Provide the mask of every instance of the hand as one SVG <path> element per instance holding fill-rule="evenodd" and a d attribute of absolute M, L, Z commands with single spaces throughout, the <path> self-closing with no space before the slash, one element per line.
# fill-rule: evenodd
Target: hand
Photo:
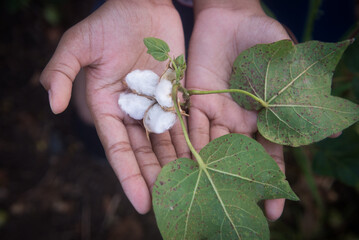
<path fill-rule="evenodd" d="M 160 63 L 155 60 L 147 53 L 142 40 L 146 37 L 156 37 L 165 40 L 171 47 L 171 54 L 178 55 L 184 53 L 184 39 L 180 17 L 169 0 L 146 1 L 128 0 L 121 1 L 109 0 L 99 9 L 87 18 L 67 31 L 62 38 L 55 53 L 41 75 L 40 81 L 49 93 L 49 99 L 52 110 L 55 114 L 60 113 L 65 110 L 69 103 L 73 81 L 81 68 L 84 68 L 86 77 L 86 97 L 97 131 L 106 153 L 108 159 L 119 179 L 126 194 L 131 202 L 139 213 L 146 213 L 151 207 L 151 199 L 150 192 L 163 164 L 180 157 L 191 157 L 183 137 L 182 131 L 177 123 L 169 132 L 151 137 L 151 143 L 147 140 L 145 132 L 140 122 L 132 119 L 121 111 L 117 103 L 120 92 L 124 91 L 125 87 L 121 82 L 128 73 L 135 69 L 151 69 L 159 75 L 163 73 L 166 63 Z"/>
<path fill-rule="evenodd" d="M 189 48 L 187 79 L 186 85 L 188 89 L 211 90 L 229 89 L 228 83 L 235 58 L 244 50 L 256 44 L 274 42 L 283 39 L 290 39 L 285 30 L 279 23 L 265 15 L 258 2 L 251 0 L 250 9 L 244 8 L 231 8 L 227 6 L 215 6 L 211 5 L 198 10 L 195 3 L 195 24 Z M 229 94 L 214 94 L 210 95 L 192 96 L 189 121 L 189 127 L 190 137 L 195 148 L 200 149 L 212 140 L 228 133 L 240 133 L 252 137 L 257 133 L 257 112 L 242 109 L 234 102 Z M 257 134 L 256 138 L 276 161 L 284 173 L 284 163 L 282 146 L 272 143 Z M 265 210 L 268 220 L 275 220 L 280 217 L 284 206 L 284 199 L 265 200 Z"/>

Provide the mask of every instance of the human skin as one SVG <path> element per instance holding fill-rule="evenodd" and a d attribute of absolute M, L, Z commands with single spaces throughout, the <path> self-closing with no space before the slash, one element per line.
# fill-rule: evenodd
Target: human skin
<path fill-rule="evenodd" d="M 240 1 L 228 0 L 219 1 L 203 0 L 194 1 L 195 24 L 189 47 L 188 68 L 186 76 L 186 87 L 190 89 L 211 90 L 228 89 L 230 76 L 235 58 L 244 50 L 257 44 L 274 42 L 280 40 L 290 38 L 280 23 L 269 17 L 264 13 L 258 1 L 254 0 L 244 0 Z M 282 146 L 268 141 L 257 133 L 257 113 L 253 111 L 248 111 L 238 106 L 233 100 L 229 94 L 210 94 L 212 95 L 191 96 L 191 105 L 188 124 L 190 137 L 196 149 L 200 149 L 212 140 L 228 133 L 239 133 L 255 138 L 275 160 L 283 172 L 285 171 Z M 267 218 L 273 221 L 279 218 L 282 213 L 284 205 L 284 199 L 265 200 L 264 206 Z"/>
<path fill-rule="evenodd" d="M 163 165 L 179 157 L 191 157 L 184 139 L 182 131 L 178 123 L 168 132 L 160 135 L 151 134 L 151 142 L 147 139 L 146 134 L 141 122 L 132 119 L 121 111 L 117 102 L 120 93 L 127 89 L 121 82 L 130 71 L 137 69 L 150 69 L 159 75 L 163 73 L 167 62 L 158 62 L 149 55 L 143 41 L 144 37 L 155 37 L 165 40 L 171 47 L 171 54 L 180 56 L 184 51 L 184 39 L 181 20 L 171 1 L 167 0 L 148 1 L 134 0 L 109 0 L 91 15 L 67 31 L 63 36 L 53 56 L 42 73 L 40 80 L 44 87 L 48 90 L 51 109 L 56 114 L 63 112 L 69 104 L 73 82 L 80 69 L 84 69 L 85 76 L 86 100 L 94 123 L 107 157 L 112 167 L 119 179 L 126 195 L 139 213 L 147 213 L 151 208 L 151 191 L 154 183 Z"/>

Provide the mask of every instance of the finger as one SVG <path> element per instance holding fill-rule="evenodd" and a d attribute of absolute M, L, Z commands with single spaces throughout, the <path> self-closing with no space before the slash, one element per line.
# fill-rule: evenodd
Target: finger
<path fill-rule="evenodd" d="M 217 138 L 230 133 L 229 129 L 226 126 L 216 122 L 217 121 L 213 121 L 211 122 L 210 133 L 210 137 L 211 141 Z"/>
<path fill-rule="evenodd" d="M 49 94 L 49 100 L 52 111 L 56 114 L 63 112 L 68 105 L 71 97 L 72 84 L 81 67 L 89 64 L 89 56 L 86 43 L 83 36 L 81 37 L 74 27 L 66 32 L 61 39 L 59 44 L 54 54 L 40 76 L 40 81 Z"/>
<path fill-rule="evenodd" d="M 191 158 L 190 150 L 189 149 L 186 142 L 182 128 L 179 120 L 177 120 L 177 121 L 170 131 L 171 138 L 176 152 L 177 158 Z M 184 120 L 185 122 L 185 118 L 183 118 Z"/>
<path fill-rule="evenodd" d="M 334 134 L 330 136 L 328 137 L 330 138 L 335 138 L 339 137 L 342 133 L 343 132 L 339 132 Z"/>
<path fill-rule="evenodd" d="M 190 109 L 188 121 L 189 123 L 188 130 L 189 128 L 189 136 L 191 140 L 193 146 L 198 153 L 205 145 L 209 143 L 210 139 L 210 123 L 208 118 L 206 114 L 198 108 L 197 108 L 193 105 Z M 193 96 L 191 100 L 195 100 L 195 97 L 199 97 L 197 96 Z"/>
<path fill-rule="evenodd" d="M 151 207 L 151 197 L 146 182 L 143 178 L 134 153 L 125 127 L 121 121 L 115 116 L 105 113 L 94 115 L 95 125 L 99 136 L 106 153 L 106 155 L 122 186 L 123 190 L 134 207 L 139 213 L 143 214 L 149 211 Z"/>
<path fill-rule="evenodd" d="M 283 153 L 283 147 L 280 145 L 271 142 L 267 140 L 258 133 L 257 136 L 257 141 L 262 144 L 262 145 L 266 150 L 269 155 L 274 159 L 283 173 L 285 173 L 285 169 Z M 264 204 L 266 216 L 270 221 L 274 221 L 278 219 L 281 215 L 283 211 L 285 202 L 285 199 L 272 199 L 264 201 Z"/>
<path fill-rule="evenodd" d="M 257 116 L 256 112 L 252 111 L 248 111 L 244 109 L 239 107 L 234 101 L 230 101 L 226 98 L 222 98 L 222 104 L 219 100 L 215 101 L 221 106 L 220 111 L 212 113 L 214 119 L 211 123 L 211 140 L 212 140 L 226 134 L 231 133 L 237 133 L 245 135 L 253 138 L 253 133 L 257 132 L 257 123 L 256 125 Z"/>
<path fill-rule="evenodd" d="M 285 203 L 285 199 L 281 198 L 283 199 L 274 199 L 266 200 L 264 203 L 265 210 L 266 216 L 269 221 L 275 221 L 278 219 L 279 219 L 282 214 L 284 207 Z"/>
<path fill-rule="evenodd" d="M 135 121 L 131 119 L 131 123 L 127 124 L 126 122 L 126 129 L 127 129 L 131 144 L 134 153 L 141 171 L 142 175 L 144 178 L 151 193 L 152 192 L 152 188 L 155 182 L 157 177 L 161 170 L 161 167 L 154 152 L 153 152 L 151 144 L 147 137 L 143 127 Z"/>
<path fill-rule="evenodd" d="M 150 137 L 153 149 L 159 162 L 160 162 L 161 166 L 163 166 L 170 162 L 175 160 L 177 158 L 176 151 L 172 142 L 171 137 L 169 132 L 168 131 L 161 134 L 150 134 Z"/>

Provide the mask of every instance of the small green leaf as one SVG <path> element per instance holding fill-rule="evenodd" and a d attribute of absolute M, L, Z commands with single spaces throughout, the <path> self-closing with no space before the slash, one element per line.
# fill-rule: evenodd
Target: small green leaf
<path fill-rule="evenodd" d="M 144 39 L 144 43 L 148 50 L 147 53 L 148 53 L 153 56 L 156 60 L 160 61 L 164 61 L 168 59 L 168 54 L 170 50 L 168 45 L 167 44 L 167 43 L 162 40 L 157 38 L 150 37 Z"/>
<path fill-rule="evenodd" d="M 183 54 L 179 56 L 174 60 L 174 61 L 177 67 L 177 73 L 175 74 L 179 75 L 177 77 L 178 79 L 182 79 L 187 66 L 186 65 L 185 58 L 184 60 L 184 56 Z"/>
<path fill-rule="evenodd" d="M 251 138 L 237 134 L 230 134 L 216 139 L 203 148 L 200 153 L 205 164 L 205 168 L 200 168 L 195 161 L 183 158 L 167 164 L 162 170 L 153 188 L 153 205 L 158 226 L 164 239 L 269 239 L 268 223 L 257 202 L 263 199 L 285 198 L 293 200 L 298 200 L 275 161 L 269 156 L 261 145 Z"/>
<path fill-rule="evenodd" d="M 173 61 L 176 63 L 177 67 L 182 69 L 185 70 L 186 68 L 186 63 L 184 59 L 184 55 L 183 54 L 179 56 Z"/>
<path fill-rule="evenodd" d="M 297 146 L 309 144 L 323 139 L 348 127 L 359 120 L 359 107 L 347 100 L 331 96 L 331 80 L 335 67 L 346 48 L 351 42 L 350 40 L 338 43 L 322 43 L 315 40 L 294 46 L 290 40 L 283 40 L 270 44 L 260 44 L 242 52 L 236 60 L 234 64 L 231 80 L 231 88 L 238 88 L 248 91 L 268 104 L 268 108 L 262 108 L 262 105 L 250 98 L 239 94 L 232 94 L 233 99 L 239 104 L 247 109 L 254 110 L 260 110 L 257 123 L 259 132 L 269 140 L 284 145 Z"/>

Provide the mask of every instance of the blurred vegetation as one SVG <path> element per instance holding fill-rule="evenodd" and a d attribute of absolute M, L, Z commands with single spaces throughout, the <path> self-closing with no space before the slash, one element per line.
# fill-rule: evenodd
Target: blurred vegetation
<path fill-rule="evenodd" d="M 17 14 L 21 12 L 26 11 L 32 7 L 34 5 L 38 5 L 41 7 L 42 11 L 42 17 L 50 24 L 55 26 L 60 24 L 61 23 L 63 6 L 64 7 L 70 1 L 66 0 L 36 0 L 38 1 L 30 0 L 7 0 L 3 1 L 3 8 L 5 9 L 8 14 L 13 15 Z"/>

